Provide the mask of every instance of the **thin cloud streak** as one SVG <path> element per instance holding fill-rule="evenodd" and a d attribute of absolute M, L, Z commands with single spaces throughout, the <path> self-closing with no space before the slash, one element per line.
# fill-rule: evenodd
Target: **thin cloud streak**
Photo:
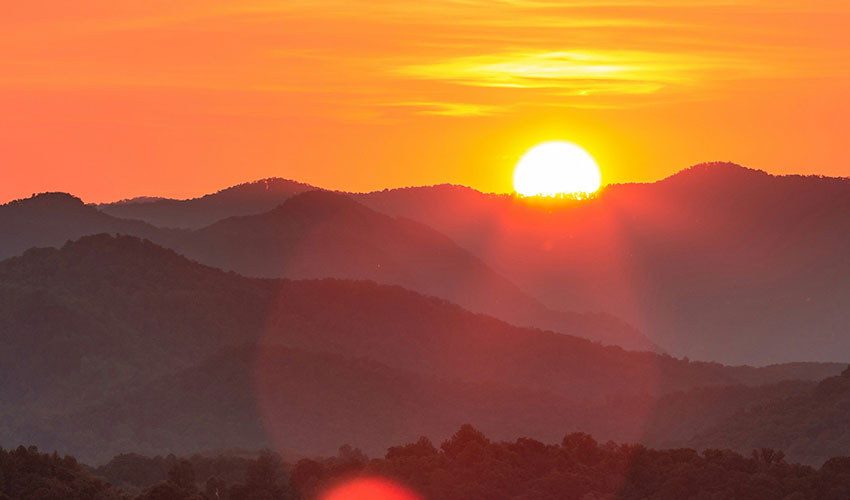
<path fill-rule="evenodd" d="M 412 101 L 386 104 L 387 106 L 407 108 L 415 108 L 419 114 L 444 116 L 453 116 L 457 117 L 470 116 L 485 116 L 492 115 L 505 110 L 504 107 L 477 104 L 442 102 L 431 102 L 423 101 L 419 102 Z"/>

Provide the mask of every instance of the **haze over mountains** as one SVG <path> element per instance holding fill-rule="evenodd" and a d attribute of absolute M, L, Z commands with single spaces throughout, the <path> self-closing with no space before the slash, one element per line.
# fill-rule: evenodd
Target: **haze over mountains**
<path fill-rule="evenodd" d="M 5 344 L 0 356 L 3 439 L 74 451 L 87 460 L 101 460 L 124 450 L 158 453 L 238 446 L 275 446 L 309 453 L 326 452 L 345 441 L 377 453 L 398 438 L 431 434 L 437 436 L 473 419 L 494 436 L 524 435 L 553 439 L 571 430 L 590 430 L 605 438 L 687 439 L 756 403 L 800 395 L 813 386 L 811 382 L 771 385 L 783 380 L 817 380 L 841 372 L 843 365 L 795 364 L 756 369 L 690 362 L 652 353 L 629 352 L 575 337 L 516 327 L 401 288 L 360 281 L 330 280 L 289 281 L 246 278 L 191 262 L 174 252 L 135 238 L 97 235 L 64 245 L 62 249 L 34 249 L 0 264 L 0 336 Z M 715 388 L 713 397 L 700 388 Z"/>
<path fill-rule="evenodd" d="M 846 335 L 850 315 L 850 241 L 850 180 L 836 178 L 777 176 L 727 163 L 697 165 L 656 183 L 607 186 L 592 201 L 542 205 L 520 203 L 510 197 L 484 194 L 465 187 L 443 185 L 350 195 L 376 211 L 417 221 L 440 231 L 525 292 L 555 310 L 609 313 L 635 326 L 657 344 L 677 355 L 724 362 L 761 364 L 799 360 L 844 361 L 850 349 L 850 336 Z M 134 213 L 145 220 L 157 204 L 139 203 Z M 174 210 L 172 220 L 183 218 L 181 210 Z M 292 194 L 285 192 L 278 196 L 281 202 Z"/>
<path fill-rule="evenodd" d="M 165 453 L 236 447 L 281 449 L 328 454 L 345 441 L 378 455 L 389 445 L 428 435 L 438 439 L 470 421 L 496 439 L 524 435 L 550 441 L 574 431 L 588 431 L 602 440 L 637 441 L 651 445 L 783 449 L 791 459 L 817 465 L 838 452 L 847 439 L 850 393 L 844 363 L 784 363 L 759 368 L 690 361 L 648 351 L 658 348 L 647 336 L 678 355 L 759 365 L 774 360 L 845 360 L 850 242 L 848 223 L 850 188 L 846 180 L 771 176 L 730 164 L 697 166 L 658 183 L 610 186 L 593 200 L 541 204 L 449 185 L 346 195 L 274 179 L 238 186 L 195 200 L 133 200 L 98 208 L 64 193 L 50 193 L 0 206 L 0 359 L 0 430 L 5 439 L 69 451 L 95 463 L 120 452 Z M 641 326 L 641 332 L 615 315 Z"/>
<path fill-rule="evenodd" d="M 161 227 L 180 228 L 199 228 L 213 223 L 221 219 L 234 216 L 258 214 L 272 209 L 291 196 L 299 193 L 316 189 L 310 185 L 279 178 L 270 178 L 226 188 L 220 191 L 197 198 L 185 200 L 178 200 L 162 198 L 140 198 L 99 205 L 103 212 L 121 218 L 140 219 Z"/>
<path fill-rule="evenodd" d="M 655 349 L 655 345 L 637 330 L 609 315 L 565 312 L 547 308 L 443 235 L 421 224 L 377 213 L 342 194 L 314 191 L 295 196 L 269 212 L 250 216 L 231 217 L 197 230 L 159 228 L 143 222 L 114 218 L 65 194 L 45 194 L 0 207 L 0 235 L 11 234 L 8 243 L 0 239 L 0 256 L 14 255 L 31 246 L 60 244 L 84 235 L 106 232 L 137 235 L 174 249 L 199 262 L 256 277 L 367 279 L 397 285 L 455 302 L 475 312 L 486 313 L 519 325 L 535 326 L 634 349 Z"/>
<path fill-rule="evenodd" d="M 290 181 L 270 179 L 237 186 L 195 200 L 141 200 L 101 206 L 103 210 L 131 215 L 167 226 L 191 226 L 197 229 L 169 230 L 104 214 L 60 194 L 45 195 L 0 206 L 0 256 L 12 256 L 31 246 L 56 245 L 86 234 L 106 232 L 138 235 L 177 249 L 197 260 L 252 275 L 274 277 L 352 277 L 398 284 L 522 325 L 536 326 L 639 349 L 660 347 L 676 355 L 732 363 L 762 364 L 800 360 L 843 361 L 850 347 L 845 325 L 849 324 L 850 270 L 850 183 L 845 179 L 770 175 L 731 164 L 704 164 L 655 183 L 608 186 L 594 200 L 540 206 L 456 186 L 437 186 L 348 195 L 391 218 L 369 213 L 332 195 L 313 194 L 285 209 L 276 206 L 312 187 Z M 248 213 L 241 218 L 199 226 L 215 218 Z M 322 231 L 310 226 L 321 219 Z M 228 231 L 245 239 L 237 243 Z M 611 316 L 594 316 L 588 312 L 604 312 Z"/>
<path fill-rule="evenodd" d="M 842 360 L 850 350 L 850 309 L 846 307 L 850 297 L 850 181 L 844 179 L 772 175 L 729 164 L 699 165 L 657 183 L 608 186 L 595 200 L 547 210 L 456 187 L 415 188 L 364 195 L 358 199 L 381 211 L 418 220 L 447 234 L 525 290 L 554 308 L 569 304 L 576 310 L 609 312 L 638 327 L 653 340 L 674 354 L 733 363 L 767 363 L 794 360 Z"/>
<path fill-rule="evenodd" d="M 105 232 L 109 233 L 132 234 L 146 237 L 153 236 L 159 232 L 157 228 L 141 221 L 116 218 L 84 205 L 80 199 L 66 193 L 43 193 L 30 198 L 13 201 L 0 206 L 0 260 L 17 255 L 32 247 L 60 246 L 65 242 L 85 235 Z"/>

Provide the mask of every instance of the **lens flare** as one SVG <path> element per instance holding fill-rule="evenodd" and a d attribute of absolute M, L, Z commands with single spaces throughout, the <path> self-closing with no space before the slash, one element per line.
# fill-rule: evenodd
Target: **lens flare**
<path fill-rule="evenodd" d="M 388 479 L 371 477 L 373 478 L 358 478 L 344 482 L 330 489 L 320 496 L 318 500 L 422 500 L 420 496 L 414 493 L 410 490 Z"/>

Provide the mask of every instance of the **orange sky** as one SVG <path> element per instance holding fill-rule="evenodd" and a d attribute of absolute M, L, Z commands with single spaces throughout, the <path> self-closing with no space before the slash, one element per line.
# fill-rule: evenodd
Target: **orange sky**
<path fill-rule="evenodd" d="M 287 177 L 329 188 L 365 190 L 446 182 L 466 184 L 485 191 L 510 192 L 512 167 L 525 149 L 543 140 L 562 139 L 579 143 L 598 159 L 605 183 L 653 180 L 700 161 L 728 160 L 776 173 L 850 174 L 850 2 L 842 1 L 584 0 L 275 0 L 29 0 L 0 6 L 0 202 L 47 190 L 69 191 L 92 203 L 140 195 L 195 196 L 240 182 L 271 176 Z"/>

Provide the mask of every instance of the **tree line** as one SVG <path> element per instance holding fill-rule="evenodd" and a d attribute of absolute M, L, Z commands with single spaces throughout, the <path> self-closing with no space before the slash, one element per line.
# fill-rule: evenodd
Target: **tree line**
<path fill-rule="evenodd" d="M 568 434 L 559 444 L 548 444 L 526 438 L 496 443 L 473 427 L 465 424 L 449 439 L 437 446 L 424 437 L 415 442 L 390 448 L 382 458 L 369 459 L 355 447 L 343 446 L 336 457 L 308 458 L 287 462 L 271 451 L 252 456 L 224 455 L 213 457 L 195 455 L 187 458 L 122 455 L 95 469 L 82 464 L 72 457 L 39 452 L 35 447 L 0 450 L 0 500 L 46 500 L 51 499 L 92 500 L 313 500 L 342 478 L 381 477 L 401 483 L 426 499 L 467 500 L 538 500 L 561 499 L 594 500 L 720 500 L 724 499 L 753 500 L 845 500 L 850 497 L 850 457 L 832 458 L 819 468 L 787 462 L 782 452 L 769 449 L 754 450 L 749 456 L 727 450 L 708 449 L 700 453 L 691 449 L 656 450 L 633 444 L 600 443 L 585 433 Z"/>

